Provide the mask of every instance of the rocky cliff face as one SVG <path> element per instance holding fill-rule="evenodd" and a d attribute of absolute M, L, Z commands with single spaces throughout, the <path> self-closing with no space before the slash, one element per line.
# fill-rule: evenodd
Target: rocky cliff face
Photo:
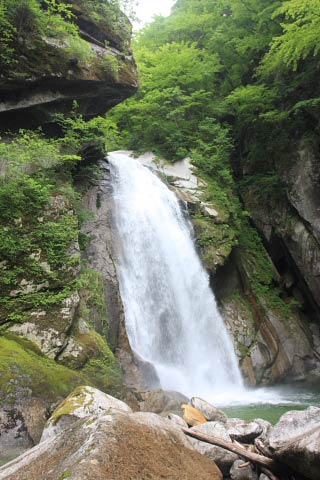
<path fill-rule="evenodd" d="M 320 292 L 319 273 L 320 269 L 319 230 L 319 160 L 314 146 L 301 144 L 289 167 L 284 170 L 282 178 L 287 192 L 280 198 L 274 198 L 271 194 L 268 200 L 262 202 L 257 192 L 249 189 L 242 194 L 246 209 L 250 212 L 253 222 L 262 235 L 271 259 L 275 267 L 277 275 L 275 286 L 281 290 L 281 295 L 287 303 L 296 302 L 297 308 L 284 320 L 262 302 L 263 317 L 268 319 L 266 324 L 268 335 L 276 347 L 271 349 L 271 341 L 258 342 L 258 348 L 253 355 L 260 364 L 262 356 L 269 356 L 271 369 L 277 368 L 284 373 L 281 376 L 299 379 L 311 379 L 319 374 L 319 306 Z M 279 345 L 284 347 L 284 351 L 279 351 Z M 266 346 L 264 354 L 262 344 Z M 238 262 L 243 264 L 243 257 Z M 275 329 L 279 336 L 274 336 Z M 255 299 L 261 304 L 259 297 Z M 278 355 L 278 360 L 273 361 Z"/>
<path fill-rule="evenodd" d="M 253 221 L 266 240 L 270 253 L 284 278 L 287 288 L 292 290 L 296 288 L 302 290 L 307 298 L 315 316 L 320 317 L 320 214 L 320 199 L 319 195 L 320 179 L 319 157 L 313 145 L 305 145 L 301 144 L 299 150 L 293 158 L 292 163 L 283 173 L 283 180 L 286 186 L 286 196 L 280 201 L 275 202 L 272 198 L 264 204 L 258 203 L 255 193 L 248 191 L 244 196 L 245 203 L 252 214 Z"/>
<path fill-rule="evenodd" d="M 17 39 L 18 56 L 13 65 L 0 75 L 0 122 L 8 128 L 28 128 L 54 122 L 54 114 L 69 112 L 76 101 L 80 111 L 87 119 L 103 114 L 113 106 L 132 95 L 137 90 L 137 76 L 136 67 L 130 46 L 131 26 L 127 18 L 119 12 L 115 14 L 103 17 L 91 11 L 83 0 L 71 1 L 73 19 L 79 28 L 79 33 L 83 42 L 78 44 L 71 39 L 57 38 L 53 36 L 28 34 Z"/>
<path fill-rule="evenodd" d="M 1 231 L 9 247 L 7 257 L 0 260 L 0 280 L 2 287 L 0 302 L 0 398 L 0 433 L 1 437 L 0 462 L 37 443 L 49 413 L 56 403 L 77 385 L 87 383 L 109 391 L 119 391 L 122 387 L 121 371 L 105 337 L 114 338 L 117 334 L 107 334 L 114 318 L 121 318 L 121 305 L 117 306 L 117 285 L 113 283 L 111 270 L 99 272 L 84 262 L 81 240 L 86 241 L 87 236 L 79 234 L 80 213 L 77 206 L 79 194 L 75 190 L 70 168 L 63 164 L 55 167 L 49 157 L 54 151 L 48 149 L 46 166 L 35 169 L 33 165 L 38 159 L 28 158 L 37 153 L 24 145 L 29 162 L 9 178 L 8 182 L 22 174 L 19 190 L 32 195 L 51 191 L 46 200 L 33 204 L 30 196 L 31 215 L 24 200 L 18 207 L 22 213 L 15 218 L 1 217 Z M 131 27 L 127 18 L 119 11 L 116 17 L 96 15 L 90 9 L 90 2 L 78 1 L 70 2 L 73 18 L 79 29 L 80 40 L 73 44 L 72 37 L 62 40 L 50 35 L 41 35 L 32 28 L 15 39 L 15 61 L 0 72 L 0 130 L 2 134 L 10 129 L 41 127 L 52 135 L 59 131 L 55 121 L 55 113 L 69 115 L 76 101 L 78 113 L 86 119 L 104 113 L 113 106 L 134 93 L 137 88 L 137 73 L 130 46 Z M 96 162 L 103 155 L 88 145 L 83 155 L 85 167 L 88 156 Z M 19 253 L 10 254 L 16 248 L 15 238 L 20 238 Z M 86 205 L 95 213 L 98 208 L 85 200 Z M 1 166 L 7 161 L 2 148 Z M 96 265 L 100 259 L 98 253 L 92 263 Z M 2 168 L 1 175 L 8 174 L 8 168 Z M 106 302 L 111 321 L 106 317 Z M 14 135 L 7 140 L 16 141 Z M 96 1 L 96 8 L 103 7 Z M 51 181 L 46 180 L 50 173 Z"/>

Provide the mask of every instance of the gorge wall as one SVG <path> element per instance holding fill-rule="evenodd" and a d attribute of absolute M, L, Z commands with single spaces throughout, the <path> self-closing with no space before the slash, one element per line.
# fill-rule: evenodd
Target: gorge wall
<path fill-rule="evenodd" d="M 106 141 L 96 137 L 101 120 L 86 127 L 86 120 L 96 117 L 137 91 L 137 73 L 130 46 L 130 24 L 119 11 L 114 22 L 99 10 L 103 2 L 95 2 L 100 14 L 95 16 L 85 1 L 70 2 L 72 17 L 78 30 L 66 39 L 58 35 L 44 34 L 28 24 L 13 41 L 14 61 L 3 68 L 0 79 L 0 129 L 4 140 L 1 144 L 1 172 L 0 221 L 2 242 L 0 268 L 1 277 L 0 320 L 0 410 L 1 456 L 13 450 L 28 448 L 39 440 L 44 423 L 57 402 L 77 385 L 85 383 L 122 396 L 129 394 L 123 386 L 142 389 L 158 385 L 153 368 L 132 353 L 125 330 L 123 309 L 115 267 L 118 243 L 113 224 L 109 165 L 104 159 Z M 241 189 L 241 228 L 235 226 L 235 213 L 228 203 L 236 191 L 222 162 L 221 184 L 227 180 L 224 192 L 199 171 L 191 171 L 188 161 L 161 165 L 159 174 L 187 205 L 193 221 L 197 247 L 207 269 L 222 312 L 231 334 L 244 376 L 250 385 L 272 384 L 281 381 L 318 380 L 320 374 L 319 285 L 319 146 L 302 141 L 292 149 L 292 162 L 280 173 L 286 194 L 262 199 L 256 187 Z M 221 134 L 208 122 L 202 129 L 209 132 L 208 141 Z M 213 155 L 203 142 L 202 162 Z M 58 135 L 66 135 L 59 152 L 54 142 Z M 246 167 L 242 165 L 239 177 L 247 176 Z M 13 160 L 24 152 L 21 165 Z M 47 137 L 35 132 L 40 125 Z M 103 132 L 110 136 L 109 123 Z M 12 136 L 7 133 L 8 128 L 17 133 Z"/>
<path fill-rule="evenodd" d="M 135 92 L 138 86 L 136 67 L 130 46 L 131 28 L 129 20 L 116 8 L 113 12 L 105 2 L 95 2 L 93 11 L 91 3 L 79 0 L 62 5 L 63 11 L 37 6 L 38 2 L 22 5 L 9 3 L 5 12 L 8 30 L 13 32 L 9 42 L 2 45 L 0 87 L 1 170 L 0 215 L 1 246 L 0 279 L 1 288 L 0 311 L 0 432 L 1 438 L 0 461 L 6 460 L 38 442 L 51 409 L 77 385 L 89 384 L 120 395 L 122 387 L 122 373 L 111 349 L 112 339 L 108 334 L 113 301 L 105 297 L 105 284 L 109 285 L 110 277 L 104 277 L 86 262 L 84 251 L 89 237 L 80 233 L 80 225 L 87 213 L 80 205 L 82 197 L 95 177 L 95 165 L 104 155 L 105 139 L 101 132 L 102 118 L 87 129 L 84 121 L 103 113 Z M 66 125 L 71 117 L 75 123 Z"/>

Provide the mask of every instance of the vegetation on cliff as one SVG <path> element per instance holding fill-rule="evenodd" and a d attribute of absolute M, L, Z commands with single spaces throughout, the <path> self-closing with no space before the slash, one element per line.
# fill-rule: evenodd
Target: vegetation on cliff
<path fill-rule="evenodd" d="M 141 88 L 135 97 L 118 106 L 108 118 L 97 117 L 87 122 L 76 104 L 67 116 L 58 113 L 50 122 L 55 127 L 48 138 L 41 129 L 6 132 L 6 125 L 0 125 L 0 288 L 0 321 L 3 347 L 0 351 L 0 360 L 4 363 L 19 350 L 22 363 L 29 364 L 34 355 L 39 355 L 40 368 L 47 366 L 40 353 L 8 336 L 8 329 L 35 321 L 48 330 L 62 319 L 65 305 L 75 293 L 79 294 L 76 317 L 59 332 L 64 339 L 51 357 L 70 369 L 59 366 L 68 383 L 71 378 L 68 372 L 77 370 L 76 378 L 89 378 L 103 389 L 119 388 L 120 372 L 105 339 L 96 332 L 90 320 L 90 308 L 104 313 L 103 278 L 80 263 L 81 251 L 91 240 L 81 233 L 80 227 L 87 214 L 80 206 L 80 197 L 97 173 L 93 162 L 88 158 L 94 149 L 94 159 L 115 148 L 124 147 L 140 151 L 152 150 L 172 161 L 189 155 L 208 187 L 204 199 L 216 207 L 220 219 L 215 223 L 204 214 L 198 212 L 194 222 L 199 229 L 198 246 L 206 250 L 206 261 L 214 271 L 217 250 L 225 261 L 235 247 L 249 276 L 250 291 L 257 297 L 263 297 L 266 308 L 276 309 L 285 317 L 297 305 L 284 295 L 275 272 L 261 240 L 249 222 L 250 212 L 244 211 L 239 197 L 250 190 L 260 202 L 276 201 L 281 203 L 287 194 L 281 174 L 290 161 L 293 137 L 317 144 L 320 95 L 318 82 L 319 64 L 320 5 L 317 0 L 240 0 L 178 0 L 169 18 L 160 17 L 138 34 L 135 43 L 135 55 L 139 65 Z M 89 72 L 92 65 L 107 73 L 113 82 L 119 80 L 119 58 L 130 58 L 130 25 L 120 12 L 120 1 L 80 0 L 62 2 L 54 0 L 0 0 L 0 87 L 10 90 L 10 82 L 29 85 L 32 78 L 53 77 L 62 58 L 65 78 L 74 74 L 74 70 Z M 120 55 L 94 53 L 89 44 L 92 31 L 84 32 L 82 21 L 94 28 L 95 49 L 121 49 Z M 77 347 L 77 355 L 65 348 L 65 331 Z M 107 330 L 107 315 L 103 315 L 103 331 Z M 49 377 L 54 360 L 50 360 Z"/>
<path fill-rule="evenodd" d="M 74 100 L 72 111 L 67 100 L 63 115 L 57 105 L 51 114 L 49 128 L 47 116 L 31 114 L 31 124 L 40 126 L 34 130 L 18 129 L 24 115 L 17 115 L 13 123 L 14 131 L 8 131 L 7 121 L 11 106 L 6 104 L 7 96 L 18 80 L 19 87 L 32 84 L 34 78 L 62 78 L 61 69 L 76 69 L 79 73 L 76 81 L 81 82 L 90 62 L 109 73 L 97 79 L 107 88 L 118 75 L 118 56 L 130 54 L 131 25 L 121 11 L 119 1 L 79 0 L 62 2 L 54 0 L 5 0 L 0 2 L 0 86 L 4 103 L 4 109 L 0 118 L 0 306 L 0 365 L 8 367 L 8 374 L 15 373 L 12 383 L 7 375 L 2 375 L 0 390 L 3 401 L 18 402 L 22 391 L 15 387 L 22 380 L 32 397 L 47 394 L 47 401 L 55 401 L 58 395 L 64 395 L 79 383 L 93 384 L 104 390 L 116 392 L 121 388 L 121 373 L 117 362 L 107 342 L 108 317 L 104 291 L 104 281 L 97 271 L 88 268 L 81 256 L 90 239 L 80 231 L 82 224 L 90 214 L 81 207 L 81 196 L 97 178 L 97 160 L 114 147 L 117 136 L 117 129 L 113 121 L 98 116 L 86 122 L 82 107 Z M 102 39 L 110 38 L 110 46 L 103 43 L 98 56 L 91 43 L 90 32 Z M 102 324 L 101 335 L 95 331 L 91 311 L 100 314 Z M 16 92 L 10 99 L 12 104 L 24 95 Z M 74 73 L 67 72 L 64 82 Z M 41 377 L 44 382 L 36 382 Z"/>
<path fill-rule="evenodd" d="M 112 37 L 120 37 L 123 44 L 129 44 L 131 31 L 130 26 L 120 9 L 120 2 L 116 0 L 105 2 L 94 0 L 85 1 L 81 0 L 72 1 L 66 0 L 65 2 L 54 0 L 5 0 L 0 3 L 0 41 L 1 45 L 0 56 L 0 66 L 2 70 L 13 72 L 17 69 L 24 73 L 26 68 L 25 62 L 21 60 L 21 56 L 42 55 L 42 50 L 46 50 L 48 39 L 56 45 L 60 42 L 66 46 L 65 55 L 76 60 L 80 63 L 85 63 L 91 60 L 94 56 L 93 52 L 87 42 L 82 38 L 78 18 L 79 13 L 86 18 L 95 22 L 102 31 L 107 29 Z"/>
<path fill-rule="evenodd" d="M 134 46 L 141 79 L 141 88 L 137 95 L 118 106 L 113 112 L 113 118 L 117 121 L 123 140 L 121 146 L 140 151 L 152 150 L 172 161 L 189 155 L 209 185 L 210 199 L 228 218 L 230 247 L 238 245 L 246 252 L 255 237 L 252 261 L 258 248 L 254 289 L 261 291 L 268 287 L 268 296 L 275 292 L 273 275 L 265 282 L 265 270 L 259 259 L 264 257 L 264 247 L 248 223 L 248 212 L 243 212 L 238 194 L 252 189 L 262 203 L 271 198 L 279 203 L 286 198 L 286 186 L 282 179 L 282 172 L 287 167 L 293 147 L 293 139 L 308 138 L 309 142 L 315 140 L 319 118 L 320 89 L 315 82 L 319 72 L 319 60 L 320 6 L 317 1 L 305 2 L 298 0 L 273 0 L 267 3 L 263 0 L 224 0 L 217 2 L 206 0 L 178 0 L 169 18 L 159 17 L 137 35 Z M 272 303 L 286 306 L 276 292 Z M 213 237 L 199 240 L 214 243 Z"/>

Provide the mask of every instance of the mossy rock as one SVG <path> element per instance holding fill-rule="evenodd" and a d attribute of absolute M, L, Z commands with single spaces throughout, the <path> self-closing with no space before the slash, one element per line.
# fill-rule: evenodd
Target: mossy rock
<path fill-rule="evenodd" d="M 66 349 L 59 359 L 59 362 L 70 368 L 80 370 L 84 376 L 90 380 L 90 383 L 104 391 L 115 393 L 119 393 L 122 388 L 122 374 L 118 363 L 106 340 L 91 328 L 89 328 L 80 334 L 79 329 L 71 338 L 70 349 Z"/>
<path fill-rule="evenodd" d="M 231 253 L 232 249 L 237 243 L 237 238 L 236 231 L 229 224 L 219 223 L 215 223 L 211 217 L 204 215 L 196 214 L 192 220 L 194 225 L 196 244 L 199 248 L 202 259 L 206 267 L 211 271 L 215 271 L 217 267 L 223 265 Z"/>
<path fill-rule="evenodd" d="M 4 336 L 0 336 L 0 387 L 2 403 L 14 403 L 22 393 L 24 396 L 27 392 L 30 397 L 44 397 L 48 403 L 55 401 L 60 397 L 66 396 L 72 389 L 84 382 L 82 375 L 67 368 L 43 356 L 37 347 L 30 342 L 14 335 L 8 335 Z"/>

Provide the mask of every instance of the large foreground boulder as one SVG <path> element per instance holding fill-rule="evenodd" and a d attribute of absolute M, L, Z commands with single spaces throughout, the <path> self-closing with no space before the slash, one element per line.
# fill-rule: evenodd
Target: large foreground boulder
<path fill-rule="evenodd" d="M 280 420 L 272 430 L 267 440 L 267 444 L 269 448 L 273 453 L 275 458 L 288 465 L 294 470 L 298 472 L 305 477 L 314 480 L 320 480 L 320 408 L 316 407 L 310 407 L 306 410 L 302 411 L 290 411 L 283 415 Z"/>
<path fill-rule="evenodd" d="M 125 403 L 99 390 L 89 386 L 82 386 L 75 389 L 55 410 L 46 424 L 42 434 L 41 441 L 51 438 L 65 429 L 80 418 L 85 418 L 94 415 L 100 415 L 123 412 L 132 412 L 131 408 Z"/>
<path fill-rule="evenodd" d="M 188 440 L 178 428 L 169 421 L 151 413 L 114 413 L 116 414 L 88 417 L 77 421 L 64 431 L 42 442 L 15 460 L 0 468 L 0 480 L 23 480 L 27 479 L 38 480 L 55 480 L 65 478 L 72 480 L 87 480 L 91 479 L 100 480 L 157 480 L 161 479 L 176 480 L 194 480 L 195 474 L 198 480 L 222 480 L 221 472 L 214 463 L 194 450 Z"/>

